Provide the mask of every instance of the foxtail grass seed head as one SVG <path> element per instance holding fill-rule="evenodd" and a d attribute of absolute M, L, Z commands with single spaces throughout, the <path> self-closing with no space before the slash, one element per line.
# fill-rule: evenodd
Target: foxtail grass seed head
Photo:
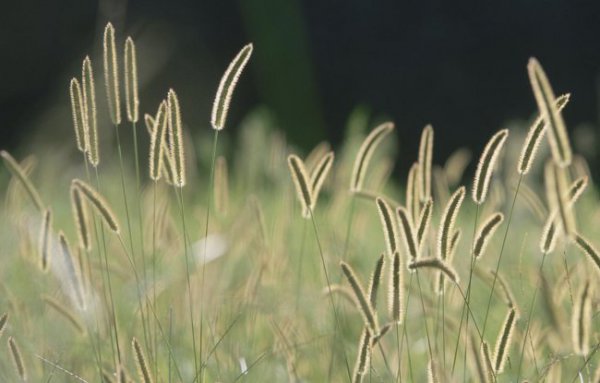
<path fill-rule="evenodd" d="M 86 148 L 89 162 L 93 167 L 97 167 L 100 159 L 99 150 L 97 124 L 97 115 L 95 89 L 95 85 L 92 64 L 89 56 L 86 56 L 82 65 L 82 88 L 83 102 L 85 114 L 85 120 L 86 126 L 84 131 L 87 136 L 84 140 L 87 144 Z"/>
<path fill-rule="evenodd" d="M 412 261 L 416 260 L 419 256 L 419 247 L 417 239 L 409 217 L 408 213 L 404 207 L 399 207 L 397 210 L 397 214 L 402 231 L 403 235 L 403 243 L 404 243 L 406 252 L 410 255 Z"/>
<path fill-rule="evenodd" d="M 457 284 L 459 283 L 460 279 L 455 269 L 448 263 L 443 261 L 438 258 L 434 257 L 430 257 L 428 258 L 423 258 L 410 263 L 409 262 L 408 268 L 413 271 L 422 268 L 432 268 L 437 270 L 441 272 L 454 283 Z"/>
<path fill-rule="evenodd" d="M 572 157 L 572 153 L 564 121 L 562 115 L 556 105 L 554 92 L 544 71 L 537 59 L 530 57 L 527 68 L 532 88 L 540 114 L 544 120 L 545 124 L 548 128 L 548 138 L 553 158 L 557 165 L 564 168 L 571 164 Z"/>
<path fill-rule="evenodd" d="M 491 359 L 490 351 L 488 343 L 484 341 L 481 345 L 481 358 L 483 362 L 482 365 L 484 367 L 485 383 L 493 383 L 495 380 L 495 371 Z"/>
<path fill-rule="evenodd" d="M 420 214 L 420 203 L 421 185 L 419 175 L 421 166 L 417 163 L 414 163 L 411 167 L 408 174 L 406 186 L 406 195 L 405 206 L 409 211 L 411 220 L 416 226 L 416 221 Z"/>
<path fill-rule="evenodd" d="M 598 272 L 600 272 L 600 254 L 594 246 L 585 238 L 579 234 L 575 233 L 575 241 L 576 245 L 580 248 L 583 253 L 587 255 L 592 262 L 596 265 Z"/>
<path fill-rule="evenodd" d="M 178 187 L 182 188 L 186 183 L 185 160 L 180 108 L 178 98 L 174 90 L 170 89 L 168 93 L 167 101 L 168 105 L 168 124 L 169 140 L 171 145 L 170 150 L 172 157 L 174 169 L 174 184 Z"/>
<path fill-rule="evenodd" d="M 16 342 L 12 336 L 8 338 L 8 347 L 11 354 L 14 367 L 16 372 L 19 377 L 23 382 L 27 381 L 27 371 L 19 348 Z"/>
<path fill-rule="evenodd" d="M 539 245 L 541 252 L 545 254 L 549 254 L 553 252 L 555 248 L 556 244 L 556 227 L 555 222 L 556 214 L 551 213 L 547 219 L 543 229 L 542 234 Z"/>
<path fill-rule="evenodd" d="M 371 348 L 371 344 L 372 334 L 370 330 L 365 327 L 362 332 L 358 347 L 359 352 L 355 364 L 352 383 L 359 383 L 363 381 L 363 377 L 367 373 L 370 360 Z"/>
<path fill-rule="evenodd" d="M 433 150 L 433 145 L 434 133 L 432 125 L 427 125 L 423 130 L 421 137 L 418 156 L 419 168 L 420 200 L 422 203 L 431 198 L 431 174 Z"/>
<path fill-rule="evenodd" d="M 79 190 L 73 185 L 71 185 L 71 201 L 72 211 L 78 234 L 80 246 L 88 252 L 91 248 L 91 244 L 90 233 L 88 229 L 87 222 L 87 211 L 83 203 Z"/>
<path fill-rule="evenodd" d="M 428 199 L 425 203 L 422 209 L 420 218 L 419 219 L 417 229 L 417 239 L 420 251 L 422 249 L 425 238 L 426 238 L 430 223 L 433 209 L 433 199 Z"/>
<path fill-rule="evenodd" d="M 350 188 L 351 192 L 357 192 L 361 190 L 364 182 L 366 171 L 374 152 L 377 146 L 380 144 L 384 137 L 388 135 L 394 128 L 394 124 L 389 121 L 378 126 L 372 130 L 362 143 L 360 147 L 354 163 L 351 179 L 351 183 Z"/>
<path fill-rule="evenodd" d="M 140 380 L 145 383 L 151 383 L 153 382 L 147 362 L 146 358 L 140 345 L 136 338 L 133 338 L 132 342 L 132 346 L 136 362 L 138 372 Z"/>
<path fill-rule="evenodd" d="M 77 147 L 79 151 L 84 152 L 87 150 L 86 136 L 87 136 L 86 130 L 84 105 L 83 101 L 83 97 L 80 84 L 77 78 L 73 78 L 70 83 L 70 97 L 72 116 L 76 139 Z"/>
<path fill-rule="evenodd" d="M 385 238 L 388 256 L 392 257 L 394 252 L 398 249 L 398 233 L 396 220 L 394 216 L 393 211 L 389 204 L 382 198 L 377 197 L 376 202 L 377 207 Z"/>
<path fill-rule="evenodd" d="M 466 190 L 464 186 L 462 186 L 456 190 L 448 202 L 444 210 L 440 223 L 440 227 L 438 233 L 438 258 L 443 260 L 447 259 L 450 253 L 452 236 L 451 236 L 454 232 L 453 228 L 456 220 L 457 215 L 465 196 Z"/>
<path fill-rule="evenodd" d="M 588 184 L 588 176 L 582 176 L 573 182 L 569 188 L 566 197 L 568 206 L 572 206 L 576 202 L 586 189 Z"/>
<path fill-rule="evenodd" d="M 389 274 L 388 295 L 388 310 L 391 318 L 398 325 L 402 323 L 402 319 L 404 300 L 404 290 L 402 267 L 402 258 L 397 250 L 393 255 Z"/>
<path fill-rule="evenodd" d="M 480 225 L 479 229 L 478 229 L 473 250 L 473 255 L 477 260 L 484 254 L 487 246 L 491 239 L 493 235 L 504 219 L 504 215 L 501 213 L 494 213 Z"/>
<path fill-rule="evenodd" d="M 510 308 L 510 309 L 507 315 L 496 343 L 494 355 L 494 370 L 495 374 L 501 373 L 504 369 L 505 364 L 512 342 L 512 337 L 517 318 L 517 312 L 516 308 Z"/>
<path fill-rule="evenodd" d="M 477 204 L 482 204 L 486 198 L 493 171 L 500 153 L 505 143 L 508 136 L 508 129 L 503 129 L 496 133 L 487 143 L 481 156 L 477 167 L 472 190 L 472 199 Z"/>
<path fill-rule="evenodd" d="M 223 215 L 227 214 L 228 210 L 229 202 L 229 195 L 228 168 L 226 158 L 220 155 L 216 160 L 215 164 L 214 183 L 214 202 L 216 211 L 220 214 Z"/>
<path fill-rule="evenodd" d="M 50 248 L 51 250 L 51 238 L 52 216 L 52 212 L 49 208 L 44 211 L 43 219 L 41 227 L 40 236 L 40 255 L 41 267 L 43 271 L 48 271 Z"/>
<path fill-rule="evenodd" d="M 253 44 L 249 44 L 244 46 L 229 65 L 220 82 L 215 98 L 211 115 L 211 122 L 213 129 L 218 131 L 223 129 L 225 127 L 226 119 L 230 104 L 232 95 L 241 74 L 251 56 L 253 49 Z"/>
<path fill-rule="evenodd" d="M 589 342 L 592 314 L 592 297 L 590 284 L 588 280 L 579 292 L 572 316 L 572 340 L 575 353 L 584 357 L 588 355 L 589 351 Z"/>
<path fill-rule="evenodd" d="M 377 296 L 379 288 L 380 283 L 382 278 L 385 261 L 385 255 L 386 254 L 382 253 L 377 262 L 374 270 L 370 280 L 368 292 L 369 300 L 374 311 L 377 305 Z"/>
<path fill-rule="evenodd" d="M 518 172 L 523 175 L 527 174 L 536 155 L 540 143 L 546 131 L 546 123 L 542 116 L 538 116 L 532 125 L 529 130 L 522 148 L 518 166 Z M 570 94 L 562 95 L 555 100 L 556 107 L 559 113 L 561 112 L 568 102 L 570 98 Z"/>
<path fill-rule="evenodd" d="M 105 199 L 92 187 L 80 179 L 75 179 L 71 182 L 73 186 L 77 187 L 100 215 L 104 221 L 112 231 L 118 234 L 121 232 L 115 215 Z"/>
<path fill-rule="evenodd" d="M 302 207 L 302 217 L 306 219 L 310 218 L 311 212 L 310 208 L 313 204 L 312 186 L 309 182 L 310 179 L 302 161 L 298 156 L 292 154 L 288 156 L 288 164 L 297 195 Z"/>
<path fill-rule="evenodd" d="M 168 113 L 167 104 L 164 100 L 160 105 L 157 114 L 157 118 L 152 120 L 153 125 L 150 137 L 150 148 L 149 152 L 150 156 L 149 161 L 149 168 L 150 178 L 154 181 L 158 181 L 162 174 L 164 164 L 162 160 L 165 148 L 165 138 L 168 127 Z"/>
<path fill-rule="evenodd" d="M 41 214 L 45 209 L 44 205 L 37 190 L 32 183 L 26 173 L 12 156 L 7 152 L 1 149 L 0 154 L 6 166 L 10 172 L 14 177 L 18 179 L 21 184 L 25 189 L 27 193 L 30 197 L 34 205 L 39 211 Z"/>
<path fill-rule="evenodd" d="M 139 118 L 139 108 L 138 85 L 137 65 L 136 50 L 134 42 L 131 37 L 128 37 L 125 42 L 124 55 L 125 91 L 126 103 L 126 109 L 128 121 L 135 123 Z"/>
<path fill-rule="evenodd" d="M 115 39 L 115 31 L 113 25 L 109 22 L 106 26 L 104 31 L 103 46 L 103 62 L 106 96 L 107 94 L 108 107 L 111 120 L 114 125 L 119 125 L 121 121 L 120 105 L 119 86 L 118 70 L 117 55 Z"/>
<path fill-rule="evenodd" d="M 376 314 L 370 302 L 369 298 L 364 291 L 353 270 L 348 264 L 342 261 L 340 263 L 342 270 L 348 281 L 353 291 L 357 307 L 359 311 L 362 315 L 366 326 L 370 331 L 371 333 L 375 334 L 379 332 L 379 328 Z"/>
<path fill-rule="evenodd" d="M 313 170 L 310 174 L 310 178 L 312 187 L 312 195 L 313 195 L 311 208 L 314 210 L 321 189 L 329 172 L 330 172 L 334 159 L 334 152 L 330 151 L 324 156 L 321 159 L 316 165 Z"/>

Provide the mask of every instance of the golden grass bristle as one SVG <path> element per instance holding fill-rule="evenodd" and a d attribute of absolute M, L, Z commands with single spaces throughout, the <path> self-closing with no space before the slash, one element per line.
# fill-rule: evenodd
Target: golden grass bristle
<path fill-rule="evenodd" d="M 559 167 L 552 162 L 549 161 L 546 165 L 545 170 L 545 178 L 548 200 L 552 211 L 556 211 L 558 219 L 554 222 L 558 224 L 557 228 L 567 236 L 571 237 L 576 232 L 575 218 L 573 212 L 568 200 L 568 188 L 565 170 Z"/>
<path fill-rule="evenodd" d="M 56 300 L 49 296 L 43 295 L 42 299 L 46 304 L 54 309 L 58 313 L 62 316 L 81 334 L 85 334 L 85 329 L 73 312 Z"/>
<path fill-rule="evenodd" d="M 387 249 L 387 253 L 390 258 L 392 257 L 394 252 L 398 249 L 398 240 L 399 236 L 397 228 L 397 223 L 392 209 L 388 203 L 382 198 L 376 198 L 376 203 L 378 210 L 378 212 L 383 230 Z"/>
<path fill-rule="evenodd" d="M 310 177 L 312 188 L 312 196 L 311 203 L 312 201 L 311 209 L 314 210 L 322 187 L 324 183 L 326 178 L 330 171 L 334 160 L 334 152 L 332 151 L 322 157 L 318 163 L 317 163 L 312 172 L 310 172 Z"/>
<path fill-rule="evenodd" d="M 457 215 L 465 196 L 466 190 L 464 186 L 462 186 L 456 190 L 446 205 L 440 222 L 440 226 L 438 234 L 438 248 L 437 252 L 438 258 L 444 260 L 448 258 L 451 247 L 451 236 L 454 232 L 453 228 L 456 220 Z"/>
<path fill-rule="evenodd" d="M 39 241 L 40 245 L 40 257 L 41 267 L 43 271 L 47 271 L 48 269 L 51 244 L 52 212 L 51 209 L 47 208 L 44 212 L 40 233 L 40 237 Z"/>
<path fill-rule="evenodd" d="M 402 268 L 402 258 L 397 250 L 393 255 L 389 273 L 388 294 L 388 310 L 391 318 L 398 325 L 402 323 L 402 318 L 404 302 L 404 288 Z"/>
<path fill-rule="evenodd" d="M 135 336 L 132 340 L 132 346 L 136 362 L 138 372 L 140 380 L 146 383 L 152 383 L 153 381 L 147 363 L 146 358 L 140 345 Z"/>
<path fill-rule="evenodd" d="M 448 184 L 454 187 L 459 184 L 469 163 L 470 163 L 472 155 L 470 151 L 466 148 L 460 148 L 451 154 L 446 161 L 443 168 L 443 171 L 446 177 Z"/>
<path fill-rule="evenodd" d="M 597 266 L 597 269 L 600 273 L 600 254 L 592 244 L 585 238 L 581 235 L 575 232 L 574 242 L 575 240 L 576 245 L 580 248 L 582 252 L 586 254 L 593 263 Z"/>
<path fill-rule="evenodd" d="M 358 383 L 362 382 L 364 375 L 366 375 L 369 366 L 371 354 L 371 332 L 369 328 L 365 327 L 361 335 L 358 346 L 359 351 L 357 357 L 354 368 L 353 378 L 352 383 Z"/>
<path fill-rule="evenodd" d="M 80 246 L 88 252 L 91 248 L 91 243 L 90 232 L 88 229 L 87 209 L 86 208 L 81 197 L 80 191 L 72 184 L 70 189 L 71 195 L 71 205 L 74 221 L 76 225 Z"/>
<path fill-rule="evenodd" d="M 128 121 L 135 123 L 139 118 L 139 108 L 138 85 L 137 62 L 135 43 L 131 37 L 126 38 L 124 50 L 124 62 L 126 110 Z"/>
<path fill-rule="evenodd" d="M 409 214 L 404 207 L 398 207 L 396 211 L 399 219 L 400 226 L 402 230 L 403 235 L 402 237 L 406 252 L 408 253 L 413 261 L 419 258 L 419 246 L 415 232 L 410 219 Z"/>
<path fill-rule="evenodd" d="M 23 382 L 27 381 L 27 371 L 22 358 L 20 350 L 16 342 L 12 336 L 8 338 L 8 347 L 11 354 L 14 367 L 16 372 L 19 377 Z"/>
<path fill-rule="evenodd" d="M 223 129 L 225 127 L 226 119 L 230 104 L 232 95 L 239 78 L 251 55 L 253 50 L 253 46 L 251 43 L 244 46 L 231 62 L 220 81 L 213 105 L 211 116 L 211 122 L 213 129 L 218 131 Z"/>
<path fill-rule="evenodd" d="M 420 187 L 419 185 L 420 192 L 419 201 L 424 202 L 431 198 L 431 180 L 433 148 L 434 133 L 432 125 L 427 125 L 423 130 L 421 136 L 418 155 L 419 171 L 419 176 L 418 176 Z"/>
<path fill-rule="evenodd" d="M 394 124 L 389 121 L 378 126 L 372 130 L 362 143 L 357 154 L 354 164 L 351 179 L 350 192 L 356 192 L 362 190 L 362 188 L 366 172 L 368 166 L 376 148 L 381 142 L 385 136 L 387 136 L 394 128 Z"/>
<path fill-rule="evenodd" d="M 70 286 L 74 290 L 74 295 L 76 299 L 80 309 L 85 310 L 85 302 L 83 288 L 78 270 L 78 269 L 75 265 L 75 259 L 74 259 L 68 242 L 63 232 L 62 231 L 58 233 L 61 251 L 63 256 L 63 260 Z"/>
<path fill-rule="evenodd" d="M 72 179 L 72 185 L 78 188 L 95 209 L 99 213 L 103 220 L 113 232 L 119 234 L 120 230 L 117 219 L 109 205 L 102 195 L 99 194 L 95 189 L 85 182 L 79 179 Z"/>
<path fill-rule="evenodd" d="M 492 364 L 490 352 L 488 343 L 484 341 L 481 344 L 481 358 L 483 362 L 482 366 L 484 369 L 484 373 L 486 381 L 485 383 L 491 383 L 495 382 L 495 372 L 494 368 Z"/>
<path fill-rule="evenodd" d="M 302 207 L 302 217 L 307 219 L 310 218 L 311 212 L 310 208 L 313 204 L 312 202 L 313 198 L 312 191 L 312 187 L 310 183 L 310 179 L 302 160 L 297 156 L 293 154 L 288 156 L 288 164 L 297 195 Z"/>
<path fill-rule="evenodd" d="M 460 279 L 457 273 L 452 266 L 448 263 L 438 258 L 434 257 L 428 257 L 419 259 L 408 264 L 408 268 L 411 270 L 416 270 L 422 268 L 432 268 L 437 270 L 441 272 L 452 281 L 456 284 L 459 284 Z"/>
<path fill-rule="evenodd" d="M 168 93 L 167 101 L 168 109 L 168 128 L 170 147 L 170 151 L 172 158 L 174 170 L 173 172 L 174 178 L 174 184 L 178 187 L 183 187 L 186 183 L 185 160 L 181 116 L 178 98 L 174 90 L 170 89 Z"/>
<path fill-rule="evenodd" d="M 168 128 L 168 122 L 167 103 L 163 100 L 160 105 L 155 119 L 150 120 L 153 124 L 150 136 L 149 165 L 149 175 L 151 180 L 158 181 L 163 173 L 164 169 L 163 156 L 165 155 L 164 151 L 170 149 L 166 147 L 165 138 Z"/>
<path fill-rule="evenodd" d="M 6 327 L 6 325 L 8 321 L 9 316 L 8 313 L 5 313 L 0 316 L 0 338 L 3 333 Z"/>
<path fill-rule="evenodd" d="M 370 303 L 373 309 L 375 310 L 377 306 L 377 296 L 379 288 L 380 283 L 382 278 L 385 261 L 385 255 L 383 252 L 377 261 L 375 268 L 371 276 L 367 293 L 368 294 Z"/>
<path fill-rule="evenodd" d="M 69 89 L 72 115 L 77 147 L 79 151 L 84 152 L 87 150 L 87 138 L 85 118 L 86 118 L 84 109 L 83 96 L 79 80 L 76 78 L 71 79 L 71 80 Z"/>
<path fill-rule="evenodd" d="M 226 158 L 220 155 L 215 162 L 214 187 L 214 198 L 215 208 L 218 213 L 222 215 L 226 215 L 228 211 L 229 201 L 229 193 L 228 170 Z"/>
<path fill-rule="evenodd" d="M 424 204 L 421 210 L 421 214 L 418 221 L 417 226 L 417 235 L 416 233 L 419 249 L 422 249 L 424 240 L 425 240 L 429 227 L 432 215 L 433 207 L 433 199 L 428 199 Z"/>
<path fill-rule="evenodd" d="M 589 281 L 587 280 L 578 295 L 572 315 L 572 339 L 574 351 L 577 354 L 583 356 L 587 356 L 589 352 L 589 341 L 592 316 L 592 293 Z"/>
<path fill-rule="evenodd" d="M 571 164 L 572 157 L 572 153 L 567 132 L 563 118 L 559 110 L 556 105 L 554 92 L 544 71 L 537 59 L 530 57 L 527 67 L 528 73 L 532 88 L 540 114 L 544 120 L 545 124 L 548 128 L 548 139 L 554 161 L 559 167 L 564 168 Z"/>
<path fill-rule="evenodd" d="M 418 218 L 420 214 L 420 185 L 419 178 L 420 168 L 419 164 L 415 162 L 410 169 L 407 177 L 405 206 L 409 210 L 411 222 L 415 223 Z"/>
<path fill-rule="evenodd" d="M 502 372 L 511 347 L 512 337 L 517 318 L 517 311 L 515 307 L 510 308 L 496 342 L 493 361 L 495 374 L 498 374 Z"/>
<path fill-rule="evenodd" d="M 481 204 L 485 201 L 489 187 L 490 182 L 493 171 L 500 153 L 505 143 L 508 136 L 508 129 L 502 129 L 492 136 L 486 145 L 482 153 L 478 163 L 472 189 L 472 199 L 477 204 Z"/>
<path fill-rule="evenodd" d="M 546 123 L 543 117 L 540 115 L 534 122 L 530 128 L 524 142 L 518 164 L 518 172 L 524 175 L 528 173 L 531 167 L 531 165 L 534 159 L 541 141 L 544 136 L 546 129 Z M 569 101 L 570 97 L 569 93 L 560 96 L 555 100 L 556 108 L 559 114 Z"/>
<path fill-rule="evenodd" d="M 97 114 L 94 77 L 91 60 L 87 55 L 82 64 L 82 88 L 83 102 L 85 114 L 85 127 L 84 131 L 87 135 L 85 141 L 87 144 L 86 148 L 89 162 L 93 167 L 97 167 L 100 161 L 97 122 Z"/>
<path fill-rule="evenodd" d="M 35 207 L 42 213 L 44 210 L 44 205 L 38 192 L 29 178 L 17 162 L 7 151 L 1 150 L 0 155 L 3 159 L 6 166 L 12 175 L 17 178 L 25 189 L 27 193 L 30 197 Z"/>
<path fill-rule="evenodd" d="M 475 259 L 479 259 L 485 252 L 486 248 L 494 234 L 504 219 L 504 215 L 498 212 L 493 214 L 484 221 L 480 226 L 477 232 L 475 242 L 473 249 L 473 255 Z"/>
<path fill-rule="evenodd" d="M 346 263 L 342 261 L 340 264 L 344 274 L 346 277 L 352 289 L 358 310 L 362 314 L 365 324 L 369 329 L 371 333 L 375 334 L 379 332 L 379 328 L 376 314 L 371 304 L 369 299 L 356 276 L 352 268 Z"/>
<path fill-rule="evenodd" d="M 104 29 L 103 46 L 103 64 L 106 94 L 107 98 L 109 113 L 111 120 L 114 125 L 119 125 L 121 121 L 118 70 L 117 55 L 115 39 L 115 31 L 113 25 L 109 22 Z"/>

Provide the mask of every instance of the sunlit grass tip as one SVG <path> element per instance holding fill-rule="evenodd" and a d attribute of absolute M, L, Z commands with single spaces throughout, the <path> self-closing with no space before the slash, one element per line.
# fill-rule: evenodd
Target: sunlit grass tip
<path fill-rule="evenodd" d="M 140 344 L 135 337 L 132 340 L 132 348 L 133 350 L 139 377 L 142 382 L 147 383 L 152 383 L 153 381 L 145 356 Z"/>
<path fill-rule="evenodd" d="M 85 118 L 84 104 L 82 92 L 79 80 L 76 78 L 71 79 L 69 90 L 71 106 L 72 117 L 76 140 L 76 144 L 79 151 L 84 152 L 87 150 L 87 138 Z"/>
<path fill-rule="evenodd" d="M 473 255 L 477 260 L 484 254 L 488 244 L 493 236 L 495 232 L 500 225 L 504 219 L 504 215 L 498 212 L 494 213 L 489 217 L 482 223 L 477 231 L 475 242 L 473 249 Z"/>
<path fill-rule="evenodd" d="M 576 354 L 584 356 L 587 356 L 589 352 L 589 341 L 592 317 L 592 294 L 590 282 L 586 281 L 580 292 L 579 292 L 572 316 L 572 337 L 573 347 Z"/>
<path fill-rule="evenodd" d="M 376 202 L 378 212 L 382 226 L 386 244 L 387 253 L 390 258 L 394 255 L 393 254 L 398 248 L 398 239 L 399 237 L 397 227 L 397 223 L 393 213 L 393 210 L 387 202 L 382 198 L 377 197 Z"/>
<path fill-rule="evenodd" d="M 446 205 L 440 223 L 440 227 L 438 233 L 437 249 L 438 257 L 443 260 L 447 259 L 450 253 L 452 236 L 454 232 L 453 229 L 458 213 L 464 199 L 466 191 L 465 187 L 462 186 L 455 191 Z"/>
<path fill-rule="evenodd" d="M 222 130 L 225 126 L 227 116 L 233 92 L 241 74 L 251 56 L 253 49 L 253 44 L 248 44 L 242 48 L 229 65 L 220 82 L 213 105 L 211 116 L 211 123 L 214 130 Z"/>
<path fill-rule="evenodd" d="M 427 125 L 422 132 L 419 148 L 418 156 L 419 168 L 420 196 L 420 201 L 423 202 L 431 198 L 431 176 L 433 149 L 434 131 L 432 125 Z"/>
<path fill-rule="evenodd" d="M 492 136 L 486 145 L 480 157 L 477 167 L 474 179 L 472 191 L 472 199 L 477 204 L 481 204 L 485 201 L 491 179 L 497 160 L 509 134 L 507 129 L 502 129 Z"/>
<path fill-rule="evenodd" d="M 87 55 L 82 64 L 82 87 L 83 103 L 85 115 L 85 127 L 84 132 L 86 136 L 85 140 L 88 159 L 92 166 L 97 167 L 100 161 L 97 124 L 97 111 L 96 106 L 95 83 L 91 59 Z"/>
<path fill-rule="evenodd" d="M 182 127 L 180 106 L 177 95 L 173 89 L 169 89 L 167 100 L 168 112 L 168 130 L 170 146 L 170 151 L 172 158 L 174 170 L 173 172 L 174 178 L 174 184 L 178 187 L 182 188 L 186 183 L 185 158 Z"/>
<path fill-rule="evenodd" d="M 310 209 L 313 204 L 312 186 L 309 182 L 310 178 L 302 161 L 298 156 L 293 154 L 289 155 L 287 160 L 290 171 L 297 195 L 302 207 L 302 217 L 307 219 L 310 218 L 311 211 Z"/>
<path fill-rule="evenodd" d="M 119 125 L 121 121 L 119 87 L 118 65 L 115 38 L 115 31 L 113 25 L 109 22 L 104 29 L 103 46 L 103 67 L 104 71 L 105 87 L 108 104 L 109 113 L 111 120 L 114 125 Z"/>
<path fill-rule="evenodd" d="M 131 37 L 127 37 L 124 49 L 124 62 L 126 110 L 128 121 L 136 123 L 139 118 L 139 106 L 138 83 L 137 61 L 135 43 Z"/>
<path fill-rule="evenodd" d="M 367 167 L 368 167 L 376 147 L 380 144 L 384 137 L 388 135 L 394 128 L 394 124 L 390 122 L 386 122 L 374 128 L 364 140 L 360 147 L 354 163 L 351 179 L 350 191 L 356 192 L 361 190 L 363 185 Z"/>
<path fill-rule="evenodd" d="M 379 331 L 379 327 L 377 317 L 368 297 L 360 283 L 356 275 L 350 265 L 342 261 L 340 264 L 341 268 L 351 287 L 356 301 L 357 308 L 362 315 L 366 326 L 367 326 L 372 334 L 377 334 Z"/>

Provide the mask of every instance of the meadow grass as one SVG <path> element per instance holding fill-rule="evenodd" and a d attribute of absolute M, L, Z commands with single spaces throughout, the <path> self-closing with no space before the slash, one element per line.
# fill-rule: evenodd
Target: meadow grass
<path fill-rule="evenodd" d="M 64 86 L 69 95 L 74 131 L 69 150 L 82 153 L 79 161 L 53 156 L 57 148 L 34 147 L 35 158 L 1 152 L 0 186 L 5 203 L 1 207 L 0 252 L 4 257 L 0 286 L 0 333 L 7 345 L 0 359 L 0 381 L 123 381 L 135 376 L 142 382 L 389 381 L 559 381 L 592 380 L 600 371 L 595 280 L 600 277 L 597 228 L 600 218 L 598 196 L 584 159 L 571 148 L 562 112 L 570 96 L 555 97 L 547 76 L 535 59 L 527 66 L 538 111 L 532 110 L 532 125 L 524 141 L 507 129 L 499 129 L 485 148 L 472 148 L 482 153 L 474 174 L 469 174 L 470 151 L 461 147 L 444 161 L 435 154 L 433 126 L 425 126 L 420 141 L 406 144 L 420 148 L 403 185 L 390 177 L 394 162 L 394 139 L 404 132 L 359 110 L 349 118 L 346 140 L 336 147 L 320 142 L 306 155 L 286 142 L 267 113 L 254 110 L 241 123 L 237 144 L 225 128 L 236 84 L 244 87 L 242 69 L 252 66 L 252 44 L 245 45 L 229 64 L 217 89 L 212 115 L 204 121 L 188 121 L 175 91 L 166 87 L 161 105 L 146 105 L 138 88 L 134 38 L 125 39 L 123 65 L 119 66 L 116 44 L 120 33 L 109 24 L 105 30 L 104 79 L 107 98 L 96 97 L 91 57 L 84 58 L 82 73 Z M 138 108 L 152 112 L 144 115 L 148 137 L 137 137 Z M 116 134 L 116 145 L 99 147 L 99 136 Z M 108 103 L 108 115 L 96 115 L 96 100 Z M 132 145 L 122 145 L 118 135 L 132 133 Z M 122 124 L 120 110 L 124 102 L 129 124 Z M 125 81 L 125 100 L 119 100 L 120 80 Z M 187 142 L 186 129 L 195 125 L 193 139 Z M 469 199 L 465 185 L 473 185 Z"/>

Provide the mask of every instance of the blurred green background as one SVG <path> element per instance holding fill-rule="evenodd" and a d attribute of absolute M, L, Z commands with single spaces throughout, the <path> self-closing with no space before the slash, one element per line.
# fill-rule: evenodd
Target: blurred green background
<path fill-rule="evenodd" d="M 209 129 L 210 106 L 221 75 L 234 54 L 247 42 L 253 41 L 256 51 L 235 95 L 227 129 L 233 131 L 244 116 L 257 106 L 267 106 L 291 142 L 308 149 L 324 138 L 338 144 L 349 114 L 357 105 L 365 105 L 375 117 L 393 119 L 398 127 L 400 144 L 399 167 L 406 171 L 416 156 L 418 135 L 425 124 L 432 123 L 436 129 L 436 154 L 443 158 L 459 146 L 480 148 L 491 133 L 508 121 L 530 119 L 536 108 L 525 71 L 528 57 L 537 56 L 548 73 L 557 93 L 572 92 L 573 96 L 564 116 L 572 133 L 582 126 L 587 133 L 598 125 L 598 100 L 600 55 L 596 37 L 600 35 L 600 1 L 507 1 L 490 5 L 473 2 L 319 1 L 277 0 L 208 1 L 96 1 L 64 0 L 59 3 L 42 1 L 4 2 L 0 39 L 4 53 L 0 65 L 3 78 L 0 96 L 0 147 L 19 152 L 39 140 L 72 143 L 64 138 L 72 132 L 68 99 L 68 80 L 80 73 L 80 63 L 87 53 L 92 55 L 98 78 L 101 70 L 100 38 L 106 21 L 113 21 L 122 42 L 130 34 L 138 45 L 142 112 L 153 112 L 169 87 L 175 88 L 180 95 L 185 123 L 191 131 Z M 584 151 L 589 160 L 595 161 L 595 146 L 589 135 L 583 133 Z M 97 85 L 98 98 L 104 97 L 102 84 Z"/>

